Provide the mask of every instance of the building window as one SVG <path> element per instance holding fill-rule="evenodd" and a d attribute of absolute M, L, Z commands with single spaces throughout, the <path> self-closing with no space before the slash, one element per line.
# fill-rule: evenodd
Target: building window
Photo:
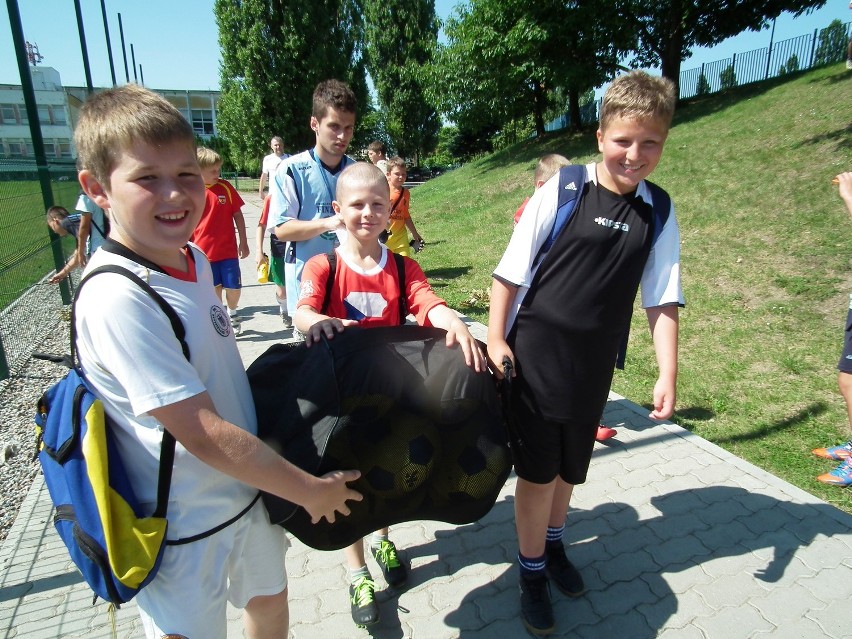
<path fill-rule="evenodd" d="M 19 139 L 9 139 L 5 142 L 7 142 L 8 152 L 7 157 L 14 158 L 19 158 L 24 157 L 25 151 L 25 146 L 23 140 Z"/>
<path fill-rule="evenodd" d="M 192 109 L 192 125 L 195 132 L 202 135 L 214 135 L 213 114 L 212 110 L 206 109 Z"/>
<path fill-rule="evenodd" d="M 53 114 L 53 120 L 54 124 L 59 125 L 67 125 L 67 120 L 64 106 L 54 106 L 52 110 Z"/>
<path fill-rule="evenodd" d="M 58 147 L 53 140 L 45 139 L 44 142 L 44 146 L 45 154 L 46 158 L 50 159 L 59 158 Z"/>
<path fill-rule="evenodd" d="M 23 105 L 17 105 L 18 112 L 19 116 L 19 120 L 20 124 L 29 124 L 28 115 L 26 110 L 26 106 L 22 104 Z"/>
<path fill-rule="evenodd" d="M 7 125 L 18 124 L 17 110 L 15 104 L 0 104 L 0 122 Z"/>
<path fill-rule="evenodd" d="M 72 158 L 72 150 L 71 143 L 70 139 L 58 139 L 59 157 L 64 158 Z"/>
<path fill-rule="evenodd" d="M 39 121 L 40 124 L 49 125 L 51 124 L 51 120 L 50 111 L 49 107 L 44 105 L 38 105 L 37 109 Z"/>

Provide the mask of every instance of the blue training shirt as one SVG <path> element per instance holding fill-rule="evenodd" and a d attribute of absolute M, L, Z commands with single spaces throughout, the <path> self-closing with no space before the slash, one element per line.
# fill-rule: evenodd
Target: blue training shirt
<path fill-rule="evenodd" d="M 312 149 L 290 157 L 279 165 L 271 179 L 270 190 L 271 195 L 268 228 L 271 233 L 279 226 L 295 219 L 309 221 L 333 216 L 332 201 L 335 196 L 337 179 L 341 171 L 355 161 L 345 155 L 338 166 L 331 169 L 323 165 Z M 292 317 L 295 313 L 304 263 L 315 255 L 329 253 L 337 243 L 337 232 L 325 232 L 311 239 L 288 243 L 285 261 L 285 272 L 288 312 Z"/>

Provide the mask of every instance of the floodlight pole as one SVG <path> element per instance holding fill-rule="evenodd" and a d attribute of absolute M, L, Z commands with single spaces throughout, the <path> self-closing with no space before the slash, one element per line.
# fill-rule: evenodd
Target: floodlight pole
<path fill-rule="evenodd" d="M 12 36 L 18 67 L 21 85 L 36 162 L 37 172 L 45 210 L 54 205 L 53 193 L 35 96 L 33 82 L 26 53 L 26 48 L 19 8 L 16 0 L 6 0 Z M 58 237 L 49 229 L 54 265 L 58 272 L 64 265 L 64 259 Z M 61 301 L 65 306 L 72 301 L 67 278 L 60 282 Z M 8 377 L 8 368 L 2 348 L 0 348 L 0 378 Z"/>
<path fill-rule="evenodd" d="M 74 0 L 75 9 L 78 29 L 81 46 L 82 55 L 87 86 L 87 90 L 90 95 L 93 93 L 93 86 L 89 62 L 85 35 L 83 21 L 82 12 L 79 0 Z"/>
<path fill-rule="evenodd" d="M 122 13 L 118 13 L 118 20 L 122 50 L 125 74 L 126 78 L 126 82 L 129 83 L 129 76 L 128 65 L 122 21 L 121 14 Z"/>
<path fill-rule="evenodd" d="M 114 87 L 116 84 L 116 79 L 114 63 L 111 48 L 111 42 L 110 38 L 107 14 L 105 4 L 105 0 L 101 0 L 101 8 L 107 47 L 108 59 L 110 68 L 111 78 Z"/>
<path fill-rule="evenodd" d="M 138 79 L 137 72 L 135 57 L 134 46 L 132 42 L 130 46 L 131 54 L 131 58 L 133 71 L 134 81 L 136 83 L 138 83 Z"/>

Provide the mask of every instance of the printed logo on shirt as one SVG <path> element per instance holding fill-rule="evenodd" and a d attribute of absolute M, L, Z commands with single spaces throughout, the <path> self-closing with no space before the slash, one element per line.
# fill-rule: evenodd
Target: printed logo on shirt
<path fill-rule="evenodd" d="M 576 183 L 572 181 L 563 188 L 566 190 L 571 190 L 576 191 L 577 189 Z"/>
<path fill-rule="evenodd" d="M 221 336 L 225 337 L 230 333 L 231 327 L 230 321 L 222 307 L 218 305 L 213 305 L 210 310 L 210 315 L 212 323 L 215 329 Z"/>
<path fill-rule="evenodd" d="M 387 306 L 387 301 L 379 292 L 351 292 L 346 297 L 344 301 L 347 319 L 360 321 L 366 318 L 378 318 L 382 316 Z"/>
<path fill-rule="evenodd" d="M 226 195 L 222 194 L 221 193 L 218 197 L 219 204 L 223 205 L 227 203 L 227 199 Z"/>
<path fill-rule="evenodd" d="M 625 222 L 616 222 L 607 218 L 597 217 L 594 221 L 598 224 L 602 226 L 616 230 L 620 230 L 624 232 L 629 232 L 629 225 Z"/>

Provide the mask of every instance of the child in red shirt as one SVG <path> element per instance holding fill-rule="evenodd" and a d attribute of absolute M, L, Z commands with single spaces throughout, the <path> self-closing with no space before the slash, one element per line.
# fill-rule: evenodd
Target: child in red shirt
<path fill-rule="evenodd" d="M 241 209 L 244 202 L 234 187 L 220 176 L 222 160 L 217 152 L 200 146 L 197 150 L 198 163 L 207 189 L 205 209 L 191 239 L 206 255 L 211 264 L 217 294 L 221 301 L 223 288 L 231 324 L 235 334 L 241 334 L 241 320 L 236 313 L 241 291 L 241 281 L 239 260 L 249 255 L 244 216 Z M 239 241 L 238 246 L 234 233 L 235 226 Z"/>
<path fill-rule="evenodd" d="M 346 168 L 338 179 L 333 209 L 347 231 L 347 238 L 336 251 L 336 267 L 328 308 L 323 309 L 330 272 L 329 258 L 320 254 L 308 260 L 303 271 L 295 321 L 296 328 L 305 334 L 308 347 L 320 340 L 323 333 L 329 340 L 348 326 L 391 326 L 401 324 L 399 297 L 401 293 L 396 262 L 388 248 L 379 242 L 379 235 L 386 227 L 390 213 L 390 196 L 388 182 L 379 169 L 365 162 L 360 162 Z M 418 264 L 409 258 L 403 256 L 407 307 L 419 324 L 441 328 L 447 331 L 447 346 L 459 345 L 464 355 L 466 364 L 477 371 L 486 371 L 486 360 L 464 322 L 435 294 Z M 344 550 L 350 574 L 351 613 L 356 625 L 365 626 L 379 622 L 379 610 L 374 598 L 375 585 L 366 566 L 363 539 Z M 407 570 L 399 561 L 394 544 L 390 542 L 387 528 L 373 534 L 370 543 L 371 551 L 379 565 L 388 584 L 399 586 L 407 579 Z"/>

